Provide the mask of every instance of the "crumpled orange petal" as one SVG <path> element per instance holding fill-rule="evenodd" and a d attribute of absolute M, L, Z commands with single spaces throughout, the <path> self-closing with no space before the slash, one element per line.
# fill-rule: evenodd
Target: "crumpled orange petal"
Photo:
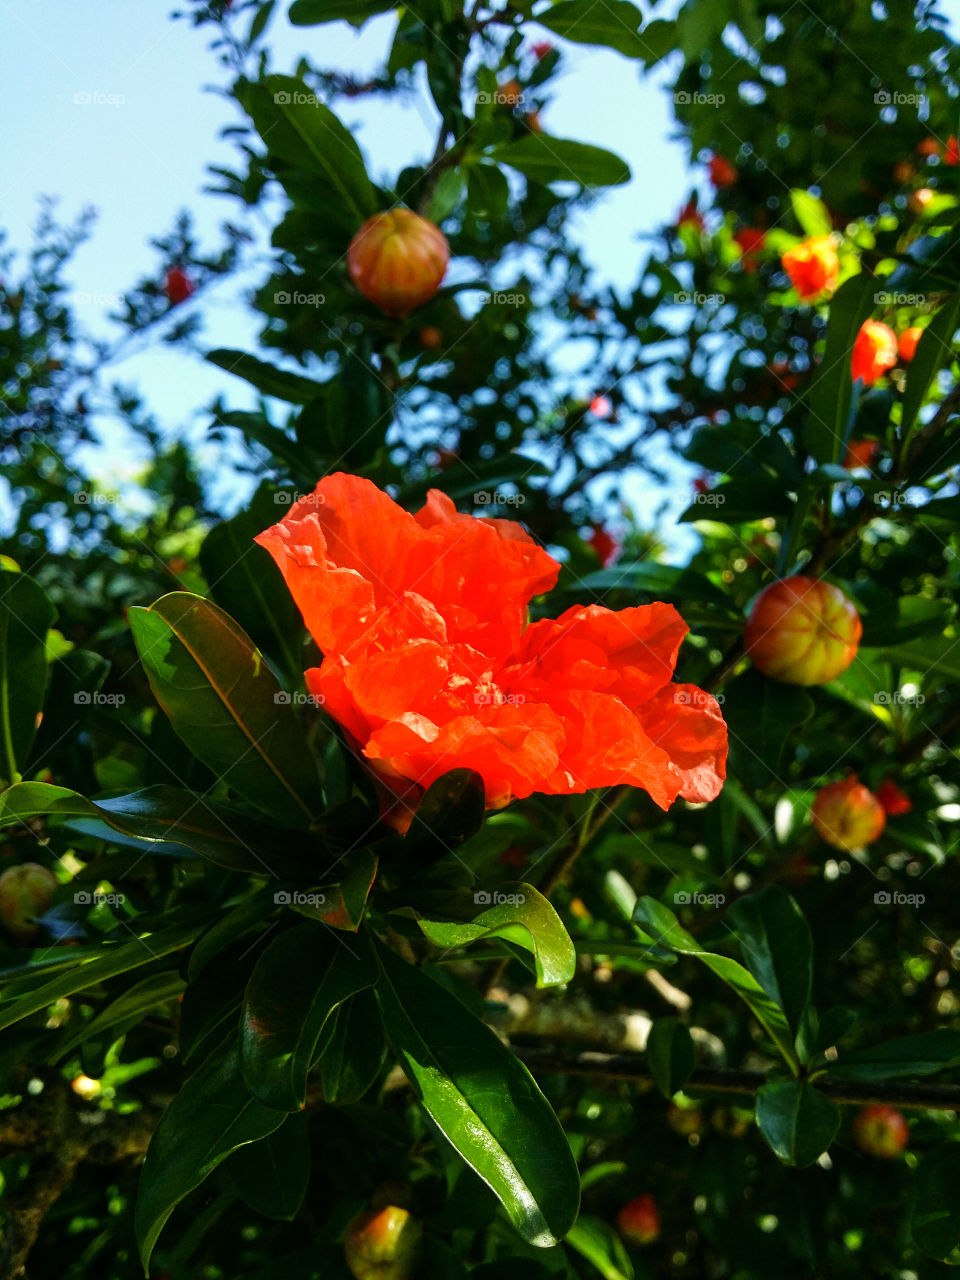
<path fill-rule="evenodd" d="M 571 794 L 602 786 L 625 784 L 642 787 L 664 810 L 679 797 L 699 802 L 716 797 L 724 781 L 727 746 L 726 727 L 716 701 L 695 687 L 671 682 L 686 626 L 673 605 L 659 603 L 614 611 L 595 605 L 570 608 L 558 618 L 527 625 L 529 602 L 554 586 L 560 567 L 516 522 L 461 515 L 447 496 L 433 489 L 418 514 L 410 515 L 368 480 L 339 473 L 325 478 L 279 522 L 256 538 L 273 556 L 325 660 L 306 674 L 306 685 L 369 762 L 379 783 L 408 815 L 388 817 L 403 830 L 423 788 L 454 768 L 471 768 L 483 777 L 489 808 L 535 793 Z"/>

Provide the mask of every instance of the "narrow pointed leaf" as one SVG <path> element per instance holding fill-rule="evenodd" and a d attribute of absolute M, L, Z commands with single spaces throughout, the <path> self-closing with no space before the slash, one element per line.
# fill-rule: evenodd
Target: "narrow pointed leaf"
<path fill-rule="evenodd" d="M 56 611 L 39 585 L 26 575 L 0 569 L 0 781 L 15 783 L 25 764 L 36 733 L 38 715 L 42 709 L 48 677 L 48 665 L 45 648 L 46 634 L 56 616 Z"/>
<path fill-rule="evenodd" d="M 566 1235 L 575 1220 L 579 1201 L 579 1173 L 559 1121 L 528 1071 L 485 1024 L 476 1018 L 457 998 L 414 967 L 381 946 L 381 976 L 376 989 L 388 1036 L 404 1071 L 430 1117 L 464 1159 L 500 1200 L 516 1229 L 527 1242 L 546 1249 Z"/>

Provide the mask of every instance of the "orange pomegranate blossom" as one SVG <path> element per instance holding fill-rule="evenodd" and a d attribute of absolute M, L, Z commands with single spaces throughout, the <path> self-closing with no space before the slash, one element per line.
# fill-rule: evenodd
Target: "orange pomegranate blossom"
<path fill-rule="evenodd" d="M 612 784 L 643 787 L 664 810 L 678 798 L 705 802 L 719 794 L 725 774 L 728 732 L 715 699 L 694 686 L 671 682 L 678 651 L 688 627 L 671 604 L 655 603 L 614 612 L 597 605 L 570 608 L 560 616 L 528 624 L 528 603 L 554 586 L 560 567 L 516 522 L 460 514 L 446 495 L 432 489 L 422 510 L 410 515 L 367 479 L 340 473 L 326 477 L 279 522 L 255 539 L 272 554 L 324 658 L 321 666 L 305 672 L 306 686 L 347 733 L 393 800 L 384 817 L 402 831 L 422 790 L 451 769 L 466 766 L 483 776 L 488 807 L 497 808 L 536 792 L 569 795 Z"/>
<path fill-rule="evenodd" d="M 868 319 L 862 325 L 855 340 L 851 360 L 851 376 L 854 381 L 860 380 L 866 386 L 870 386 L 898 362 L 898 341 L 893 331 L 884 323 Z"/>
<path fill-rule="evenodd" d="M 371 217 L 355 235 L 348 248 L 348 268 L 351 279 L 361 293 L 390 316 L 402 318 L 434 296 L 445 274 L 449 257 L 449 246 L 443 234 L 435 224 L 407 209 L 399 207 Z"/>

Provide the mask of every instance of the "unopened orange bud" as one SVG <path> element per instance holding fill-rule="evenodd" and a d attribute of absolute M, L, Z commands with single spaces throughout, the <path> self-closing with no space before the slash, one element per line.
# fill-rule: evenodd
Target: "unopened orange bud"
<path fill-rule="evenodd" d="M 409 210 L 400 207 L 371 217 L 355 235 L 348 249 L 348 268 L 352 281 L 364 296 L 391 316 L 402 318 L 434 296 L 445 274 L 449 258 L 449 246 L 442 232 L 433 223 Z"/>
<path fill-rule="evenodd" d="M 827 684 L 846 669 L 856 655 L 862 630 L 860 618 L 855 606 L 840 589 L 827 582 L 798 575 L 772 584 L 763 590 L 755 602 L 744 632 L 745 650 L 762 674 L 787 683 L 802 685 Z"/>
<path fill-rule="evenodd" d="M 859 469 L 870 469 L 879 448 L 879 442 L 870 440 L 851 440 L 847 446 L 842 465 L 848 470 Z"/>
<path fill-rule="evenodd" d="M 654 1197 L 648 1193 L 637 1197 L 626 1204 L 617 1212 L 616 1219 L 617 1229 L 624 1238 L 631 1243 L 639 1245 L 648 1244 L 656 1240 L 660 1232 L 660 1216 Z"/>
<path fill-rule="evenodd" d="M 718 189 L 729 187 L 735 184 L 739 177 L 738 169 L 725 157 L 718 154 L 713 154 L 708 161 L 708 168 L 710 180 L 714 187 Z"/>
<path fill-rule="evenodd" d="M 355 1217 L 347 1228 L 344 1244 L 346 1264 L 356 1280 L 409 1280 L 415 1272 L 422 1227 L 407 1209 L 394 1205 L 388 1205 L 381 1209 L 372 1209 Z"/>
<path fill-rule="evenodd" d="M 852 1126 L 854 1139 L 859 1147 L 868 1154 L 884 1158 L 891 1158 L 900 1154 L 907 1145 L 909 1134 L 908 1125 L 902 1113 L 894 1107 L 882 1104 L 872 1104 L 861 1109 L 854 1118 Z"/>
<path fill-rule="evenodd" d="M 896 336 L 888 326 L 879 321 L 867 320 L 862 324 L 855 341 L 851 359 L 851 373 L 854 381 L 860 380 L 866 386 L 872 385 L 897 362 L 898 346 Z"/>
<path fill-rule="evenodd" d="M 923 332 L 922 328 L 918 326 L 912 326 L 902 332 L 898 340 L 898 351 L 900 359 L 905 363 L 909 363 L 914 357 L 918 343 Z"/>
<path fill-rule="evenodd" d="M 820 789 L 815 797 L 811 811 L 814 827 L 825 842 L 842 851 L 852 852 L 868 845 L 879 837 L 885 827 L 886 815 L 877 797 L 854 775 Z"/>

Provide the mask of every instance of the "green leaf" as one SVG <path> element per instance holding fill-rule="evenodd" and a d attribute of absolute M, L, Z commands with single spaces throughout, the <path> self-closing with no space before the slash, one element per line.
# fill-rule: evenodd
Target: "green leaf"
<path fill-rule="evenodd" d="M 531 133 L 519 140 L 497 146 L 488 154 L 495 162 L 509 165 L 537 182 L 573 181 L 585 186 L 601 186 L 618 185 L 628 182 L 631 176 L 629 166 L 618 155 L 588 144 Z"/>
<path fill-rule="evenodd" d="M 378 209 L 376 194 L 368 176 L 360 150 L 353 136 L 333 112 L 319 102 L 314 92 L 299 78 L 273 74 L 253 83 L 245 83 L 236 91 L 239 100 L 252 119 L 270 154 L 301 170 L 307 170 L 321 178 L 336 195 L 346 216 L 354 220 L 357 228 Z"/>
<path fill-rule="evenodd" d="M 607 46 L 629 57 L 646 60 L 654 51 L 640 33 L 643 17 L 641 11 L 629 0 L 604 0 L 604 4 L 598 4 L 593 0 L 560 0 L 537 16 L 536 21 L 556 35 L 581 44 Z"/>
<path fill-rule="evenodd" d="M 306 895 L 298 902 L 296 894 L 288 895 L 291 908 L 298 913 L 337 929 L 355 933 L 362 921 L 369 893 L 378 869 L 378 859 L 375 853 L 366 849 L 357 851 L 345 865 L 341 879 L 335 884 L 322 884 L 315 894 Z"/>
<path fill-rule="evenodd" d="M 210 601 L 183 591 L 167 594 L 149 608 L 130 608 L 129 619 L 134 639 L 155 696 L 180 738 L 199 759 L 244 797 L 287 826 L 306 826 L 322 803 L 316 766 L 292 706 L 258 650 L 238 625 Z"/>
<path fill-rule="evenodd" d="M 706 576 L 694 570 L 646 561 L 635 563 L 626 563 L 588 575 L 576 582 L 577 589 L 601 592 L 615 589 L 633 592 L 642 592 L 658 600 L 686 602 L 695 601 L 730 612 L 733 606 L 729 597 Z"/>
<path fill-rule="evenodd" d="M 960 681 L 960 647 L 955 639 L 949 636 L 936 636 L 875 649 L 864 646 L 860 652 L 860 659 L 868 666 L 879 666 L 887 662 L 900 670 L 913 672 L 925 676 L 935 672 L 954 681 Z"/>
<path fill-rule="evenodd" d="M 245 510 L 212 528 L 201 545 L 199 557 L 213 600 L 240 624 L 258 647 L 299 682 L 304 666 L 301 656 L 303 629 L 302 618 L 271 556 L 253 540 L 254 536 L 284 517 L 288 508 L 276 500 L 289 501 L 289 496 L 264 483 L 256 492 Z"/>
<path fill-rule="evenodd" d="M 868 273 L 862 273 L 846 281 L 833 296 L 830 307 L 824 354 L 810 393 L 809 403 L 808 444 L 813 457 L 820 463 L 837 463 L 842 456 L 851 422 L 854 391 L 851 372 L 851 358 L 855 339 L 862 324 L 873 308 L 876 279 Z"/>
<path fill-rule="evenodd" d="M 832 234 L 833 226 L 829 211 L 823 202 L 808 191 L 801 189 L 791 189 L 790 196 L 794 216 L 807 237 L 824 237 Z"/>
<path fill-rule="evenodd" d="M 784 1012 L 795 1036 L 799 1032 L 807 1013 L 812 991 L 813 973 L 813 944 L 809 924 L 792 896 L 780 886 L 770 885 L 756 893 L 740 899 L 727 911 L 727 920 L 733 924 L 743 951 L 744 963 L 768 995 Z"/>
<path fill-rule="evenodd" d="M 766 678 L 751 667 L 726 685 L 723 714 L 731 728 L 731 752 L 737 760 L 737 776 L 743 776 L 760 786 L 780 776 L 781 763 L 787 744 L 796 742 L 797 732 L 814 714 L 814 701 L 804 689 Z"/>
<path fill-rule="evenodd" d="M 897 601 L 896 610 L 892 617 L 878 610 L 862 615 L 863 627 L 862 644 L 865 648 L 894 646 L 921 636 L 943 631 L 956 613 L 956 605 L 953 601 L 915 596 L 901 595 Z"/>
<path fill-rule="evenodd" d="M 919 1075 L 929 1075 L 960 1065 L 960 1032 L 942 1028 L 934 1031 L 899 1037 L 867 1049 L 842 1054 L 829 1068 L 830 1076 L 846 1079 L 864 1081 L 873 1081 Z"/>
<path fill-rule="evenodd" d="M 257 1141 L 240 1146 L 228 1159 L 225 1170 L 248 1206 L 269 1218 L 290 1221 L 298 1213 L 307 1189 L 311 1171 L 311 1152 L 307 1115 L 288 1115 L 277 1129 Z"/>
<path fill-rule="evenodd" d="M 751 478 L 731 480 L 698 497 L 678 518 L 680 523 L 706 520 L 724 524 L 733 524 L 757 520 L 771 516 L 788 515 L 793 511 L 795 504 L 780 480 Z"/>
<path fill-rule="evenodd" d="M 448 168 L 442 172 L 432 193 L 426 216 L 438 225 L 454 211 L 466 187 L 466 175 L 461 168 Z"/>
<path fill-rule="evenodd" d="M 462 1157 L 501 1201 L 516 1229 L 527 1242 L 546 1249 L 565 1236 L 576 1219 L 579 1197 L 579 1174 L 562 1127 L 529 1072 L 486 1025 L 472 1015 L 458 999 L 414 967 L 381 946 L 381 976 L 376 989 L 387 1032 L 406 1075 L 429 1115 Z"/>
<path fill-rule="evenodd" d="M 0 827 L 40 815 L 91 819 L 104 824 L 103 839 L 114 830 L 148 853 L 151 845 L 161 845 L 160 853 L 191 851 L 219 866 L 256 875 L 317 880 L 328 862 L 310 837 L 295 837 L 286 844 L 303 844 L 301 857 L 278 851 L 275 832 L 265 824 L 250 819 L 198 794 L 159 784 L 127 795 L 92 801 L 64 787 L 41 783 L 19 783 L 0 794 Z"/>
<path fill-rule="evenodd" d="M 693 1072 L 696 1059 L 695 1047 L 688 1028 L 675 1017 L 664 1017 L 654 1020 L 649 1032 L 645 1050 L 646 1061 L 655 1084 L 665 1097 L 670 1098 L 681 1089 Z"/>
<path fill-rule="evenodd" d="M 369 18 L 389 11 L 395 7 L 394 0 L 295 0 L 289 11 L 289 20 L 293 26 L 311 26 L 337 20 L 344 20 L 359 29 Z"/>
<path fill-rule="evenodd" d="M 749 971 L 733 959 L 703 950 L 692 935 L 681 927 L 674 913 L 651 897 L 645 896 L 638 899 L 633 919 L 657 944 L 682 954 L 696 957 L 733 989 L 748 1006 L 777 1045 L 786 1060 L 792 1064 L 797 1063 L 790 1026 L 782 1009 L 764 990 Z"/>
<path fill-rule="evenodd" d="M 188 946 L 203 929 L 203 922 L 194 921 L 170 928 L 161 933 L 148 933 L 120 946 L 104 948 L 96 958 L 85 961 L 13 1002 L 10 1007 L 0 1009 L 0 1031 L 46 1008 L 61 998 L 85 990 L 120 974 L 151 963 L 165 955 Z"/>
<path fill-rule="evenodd" d="M 277 368 L 241 351 L 230 349 L 216 349 L 207 353 L 206 359 L 224 370 L 241 378 L 266 395 L 295 405 L 305 405 L 326 392 L 326 385 L 298 374 Z"/>
<path fill-rule="evenodd" d="M 835 1137 L 840 1123 L 840 1113 L 833 1101 L 806 1082 L 782 1081 L 763 1085 L 757 1093 L 756 1110 L 757 1124 L 773 1151 L 784 1164 L 799 1168 L 813 1164 L 830 1145 Z"/>
<path fill-rule="evenodd" d="M 41 588 L 28 576 L 2 569 L 0 573 L 0 782 L 16 783 L 28 757 L 37 730 L 37 718 L 42 709 L 49 671 L 46 653 L 46 634 L 56 617 L 56 611 Z"/>
<path fill-rule="evenodd" d="M 915 1172 L 911 1196 L 910 1225 L 913 1238 L 921 1250 L 930 1257 L 945 1260 L 960 1246 L 960 1143 L 950 1142 L 936 1147 L 923 1155 Z"/>
<path fill-rule="evenodd" d="M 116 1030 L 121 1024 L 132 1025 L 139 1021 L 148 1013 L 182 993 L 186 984 L 177 970 L 166 970 L 150 976 L 134 984 L 64 1040 L 50 1061 L 58 1061 L 86 1040 L 96 1036 L 103 1031 L 110 1030 L 116 1035 L 122 1033 Z"/>
<path fill-rule="evenodd" d="M 143 1164 L 135 1213 L 135 1228 L 142 1263 L 146 1272 L 158 1237 L 177 1204 L 237 1148 L 265 1137 L 283 1123 L 284 1113 L 267 1107 L 250 1096 L 240 1074 L 238 1050 L 232 1041 L 206 1059 L 169 1104 L 154 1133 Z"/>
<path fill-rule="evenodd" d="M 385 1032 L 374 990 L 366 989 L 349 998 L 334 1012 L 332 1030 L 327 1034 L 330 1023 L 325 1027 L 319 1062 L 322 1091 L 325 1101 L 333 1105 L 349 1105 L 363 1097 L 373 1085 L 383 1066 L 387 1051 Z"/>
<path fill-rule="evenodd" d="M 920 411 L 941 367 L 957 356 L 953 340 L 960 320 L 960 292 L 949 297 L 922 334 L 913 358 L 908 367 L 901 414 L 901 438 L 905 447 L 911 436 Z"/>
<path fill-rule="evenodd" d="M 252 1094 L 268 1106 L 294 1112 L 305 1105 L 308 1072 L 316 1058 L 317 1044 L 325 1022 L 342 1001 L 376 982 L 377 967 L 363 939 L 342 939 L 312 922 L 285 931 L 268 946 L 255 967 L 245 993 L 241 1025 L 241 1058 L 243 1075 Z"/>
<path fill-rule="evenodd" d="M 483 823 L 486 803 L 483 779 L 478 773 L 466 768 L 457 768 L 443 775 L 430 785 L 421 799 L 403 842 L 403 860 L 422 866 L 447 855 L 479 831 Z"/>
<path fill-rule="evenodd" d="M 502 937 L 531 952 L 535 959 L 538 987 L 559 985 L 573 980 L 576 964 L 576 954 L 571 940 L 560 918 L 548 900 L 531 885 L 519 882 L 501 885 L 495 892 L 479 892 L 474 895 L 474 902 L 493 902 L 468 922 L 445 922 L 422 919 L 418 922 L 423 933 L 439 947 L 454 948 L 492 937 Z"/>
<path fill-rule="evenodd" d="M 566 1236 L 565 1243 L 581 1254 L 597 1271 L 604 1280 L 633 1280 L 634 1272 L 630 1258 L 619 1235 L 610 1224 L 596 1217 L 581 1215 Z"/>

